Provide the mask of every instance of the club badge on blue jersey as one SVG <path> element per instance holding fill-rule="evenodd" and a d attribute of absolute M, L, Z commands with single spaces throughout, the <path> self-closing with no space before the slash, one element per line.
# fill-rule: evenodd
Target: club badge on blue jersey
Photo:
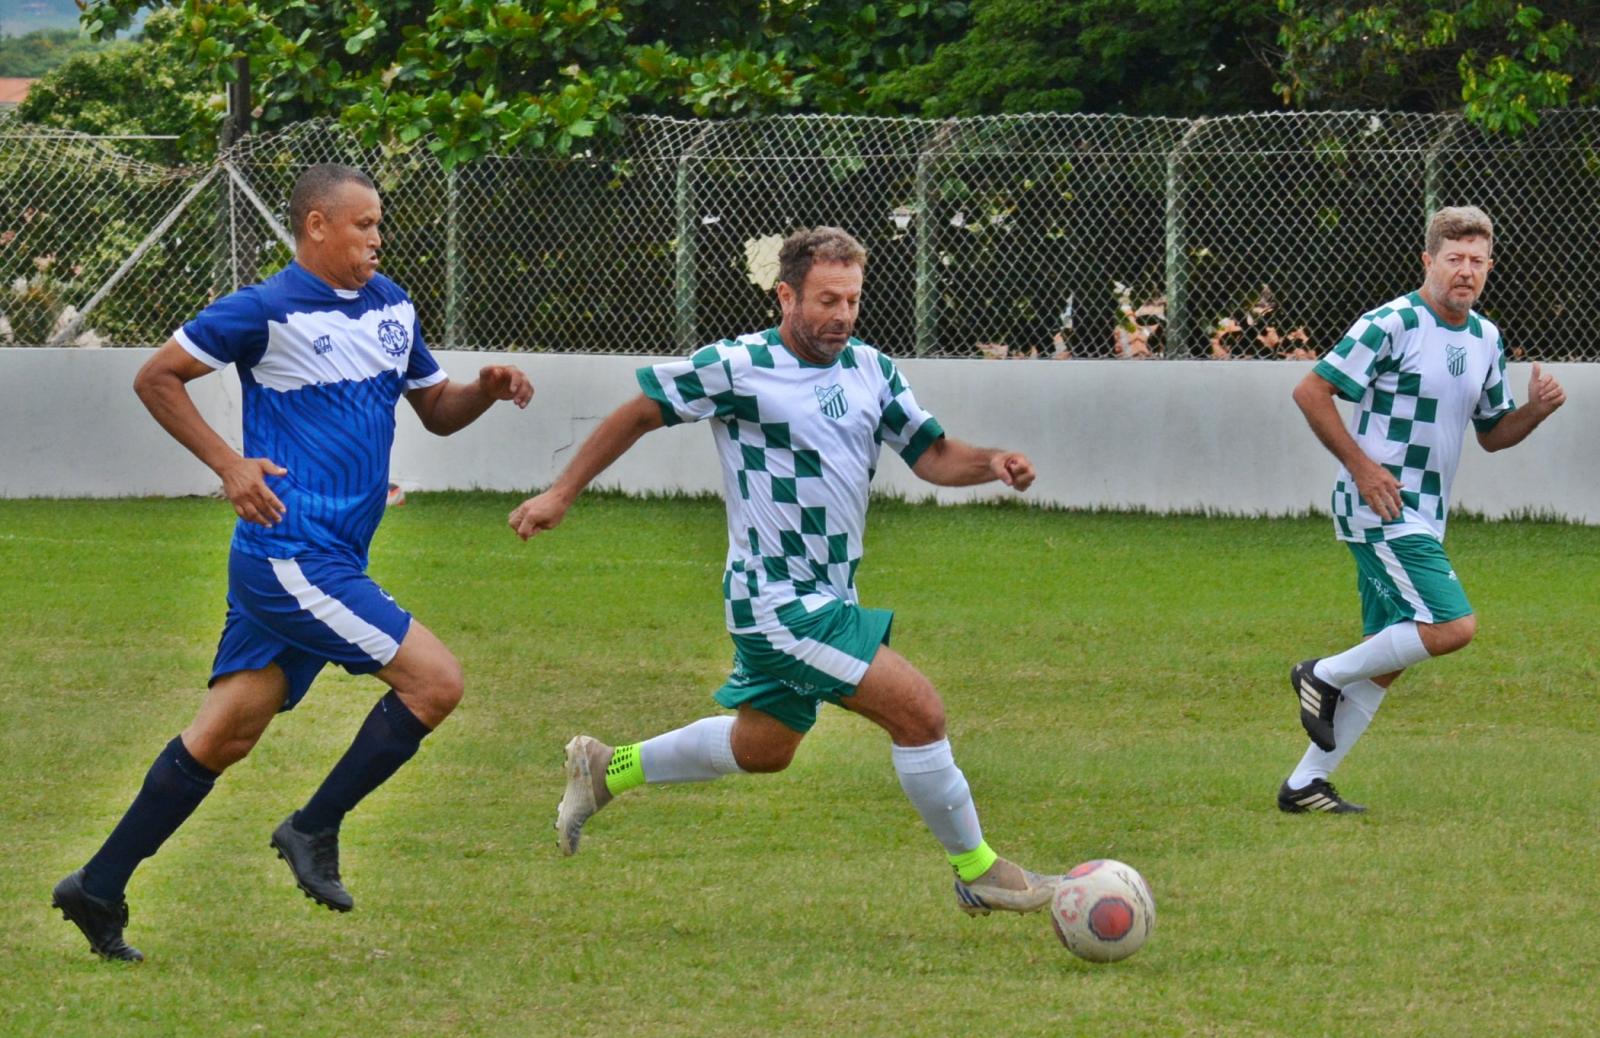
<path fill-rule="evenodd" d="M 402 356 L 410 346 L 409 335 L 404 326 L 398 321 L 387 319 L 378 324 L 378 338 L 386 353 L 392 357 Z"/>

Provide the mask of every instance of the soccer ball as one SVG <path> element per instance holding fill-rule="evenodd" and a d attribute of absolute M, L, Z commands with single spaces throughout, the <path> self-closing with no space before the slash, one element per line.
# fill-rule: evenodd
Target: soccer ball
<path fill-rule="evenodd" d="M 1134 868 L 1120 861 L 1107 859 L 1087 861 L 1075 867 L 1068 873 L 1052 898 L 1051 915 L 1054 929 L 1061 942 L 1076 956 L 1092 962 L 1115 962 L 1131 956 L 1143 945 L 1153 929 L 1155 921 L 1155 903 L 1148 884 Z"/>

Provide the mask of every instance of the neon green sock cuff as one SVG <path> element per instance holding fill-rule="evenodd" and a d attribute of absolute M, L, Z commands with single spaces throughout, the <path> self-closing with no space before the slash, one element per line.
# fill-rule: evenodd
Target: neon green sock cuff
<path fill-rule="evenodd" d="M 987 872 L 998 859 L 998 854 L 984 841 L 977 848 L 961 853 L 948 855 L 948 859 L 962 882 L 971 882 Z"/>
<path fill-rule="evenodd" d="M 644 784 L 646 780 L 639 752 L 640 744 L 636 743 L 616 748 L 606 769 L 605 781 L 608 791 L 614 796 L 628 790 Z"/>

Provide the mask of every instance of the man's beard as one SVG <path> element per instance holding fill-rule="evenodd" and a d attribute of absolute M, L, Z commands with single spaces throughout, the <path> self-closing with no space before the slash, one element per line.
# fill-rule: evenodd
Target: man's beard
<path fill-rule="evenodd" d="M 841 329 L 840 338 L 837 344 L 830 343 L 822 337 L 822 331 L 811 329 L 800 329 L 800 335 L 803 345 L 811 352 L 830 361 L 838 356 L 848 341 L 850 329 L 848 326 Z"/>

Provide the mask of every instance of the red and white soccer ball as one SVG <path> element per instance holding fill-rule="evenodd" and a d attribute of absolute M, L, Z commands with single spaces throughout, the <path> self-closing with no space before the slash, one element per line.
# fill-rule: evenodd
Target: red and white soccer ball
<path fill-rule="evenodd" d="M 1106 859 L 1085 862 L 1071 869 L 1050 902 L 1053 928 L 1063 944 L 1076 956 L 1092 962 L 1115 962 L 1131 956 L 1141 948 L 1153 929 L 1156 915 L 1154 899 L 1149 887 L 1137 870 L 1120 861 Z"/>

